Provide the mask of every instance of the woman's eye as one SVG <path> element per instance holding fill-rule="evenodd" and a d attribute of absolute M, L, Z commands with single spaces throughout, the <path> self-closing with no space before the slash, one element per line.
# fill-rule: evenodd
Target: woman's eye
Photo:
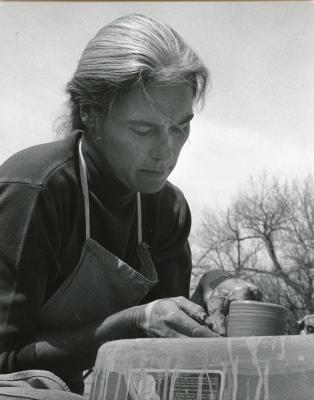
<path fill-rule="evenodd" d="M 151 129 L 149 128 L 130 128 L 130 130 L 134 133 L 139 136 L 144 136 L 148 135 L 151 131 Z"/>
<path fill-rule="evenodd" d="M 173 135 L 181 137 L 187 137 L 189 134 L 189 124 L 187 124 L 183 126 L 175 126 L 171 128 L 170 127 L 170 131 Z"/>

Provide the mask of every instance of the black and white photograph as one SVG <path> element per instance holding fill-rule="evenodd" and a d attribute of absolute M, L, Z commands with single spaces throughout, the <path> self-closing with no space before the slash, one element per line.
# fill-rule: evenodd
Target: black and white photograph
<path fill-rule="evenodd" d="M 0 400 L 314 400 L 314 207 L 314 1 L 8 1 L 0 1 Z"/>

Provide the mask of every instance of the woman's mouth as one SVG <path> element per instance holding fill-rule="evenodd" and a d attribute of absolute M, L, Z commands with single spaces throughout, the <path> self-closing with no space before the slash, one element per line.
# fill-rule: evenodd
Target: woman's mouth
<path fill-rule="evenodd" d="M 152 178 L 164 178 L 166 175 L 166 171 L 164 170 L 161 171 L 157 170 L 143 169 L 139 171 L 145 175 Z"/>

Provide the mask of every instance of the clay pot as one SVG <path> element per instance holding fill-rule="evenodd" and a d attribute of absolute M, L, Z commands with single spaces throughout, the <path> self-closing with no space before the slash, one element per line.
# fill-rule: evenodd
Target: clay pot
<path fill-rule="evenodd" d="M 240 336 L 267 336 L 286 335 L 287 316 L 288 310 L 284 307 L 276 304 L 245 300 L 243 301 L 233 301 L 230 305 L 227 327 L 227 336 L 231 337 Z"/>

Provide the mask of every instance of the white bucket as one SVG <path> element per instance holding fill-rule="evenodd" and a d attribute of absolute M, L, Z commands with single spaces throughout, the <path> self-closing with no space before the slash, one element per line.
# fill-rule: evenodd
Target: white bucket
<path fill-rule="evenodd" d="M 303 336 L 271 336 L 198 339 L 143 339 L 114 341 L 103 345 L 99 351 L 89 400 L 233 400 L 314 400 L 314 335 Z"/>

